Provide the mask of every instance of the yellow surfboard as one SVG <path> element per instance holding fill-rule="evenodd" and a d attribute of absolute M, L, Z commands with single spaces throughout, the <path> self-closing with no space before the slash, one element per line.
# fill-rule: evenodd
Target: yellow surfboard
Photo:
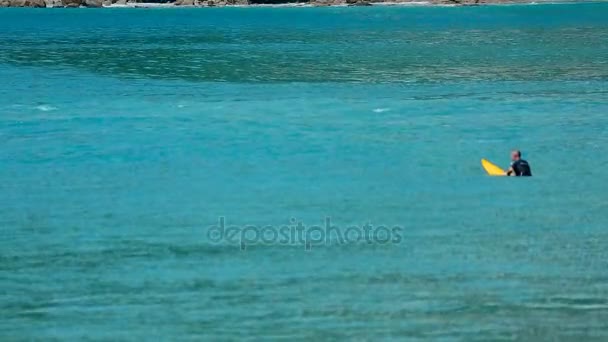
<path fill-rule="evenodd" d="M 488 175 L 493 176 L 505 176 L 505 171 L 498 166 L 485 159 L 481 159 L 481 163 L 483 168 L 484 168 Z"/>

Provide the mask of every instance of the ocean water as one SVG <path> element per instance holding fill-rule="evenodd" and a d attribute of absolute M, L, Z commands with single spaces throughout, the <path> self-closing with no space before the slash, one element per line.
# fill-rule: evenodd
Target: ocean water
<path fill-rule="evenodd" d="M 0 9 L 0 339 L 5 340 L 138 340 L 327 339 L 390 340 L 400 338 L 456 340 L 607 340 L 608 330 L 608 3 L 467 7 L 127 9 Z M 478 162 L 483 156 L 505 167 L 512 148 L 521 148 L 535 176 L 523 179 L 486 177 Z M 303 223 L 306 239 L 274 240 L 272 234 Z M 367 224 L 391 239 L 352 237 Z M 331 220 L 331 232 L 311 227 Z M 234 229 L 236 240 L 228 237 L 228 225 Z"/>

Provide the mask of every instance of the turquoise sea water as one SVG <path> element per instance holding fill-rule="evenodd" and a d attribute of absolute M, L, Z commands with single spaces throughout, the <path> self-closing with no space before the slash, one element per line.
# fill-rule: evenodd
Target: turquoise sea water
<path fill-rule="evenodd" d="M 0 9 L 0 336 L 1 340 L 59 339 L 309 339 L 313 338 L 491 340 L 608 339 L 608 194 L 608 4 L 470 7 L 354 8 L 240 8 L 153 10 L 103 9 Z M 339 231 L 366 224 L 400 226 L 400 239 L 389 243 L 329 241 L 307 249 L 300 243 L 252 243 L 245 248 L 208 234 L 221 216 L 231 225 L 321 224 L 327 216 Z M 522 148 L 536 175 L 529 179 L 486 178 L 478 162 L 484 156 L 506 167 L 511 148 Z"/>

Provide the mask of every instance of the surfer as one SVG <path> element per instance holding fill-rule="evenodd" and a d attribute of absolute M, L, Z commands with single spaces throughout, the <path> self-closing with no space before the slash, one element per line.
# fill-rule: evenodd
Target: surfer
<path fill-rule="evenodd" d="M 531 169 L 529 163 L 521 158 L 521 151 L 517 150 L 513 150 L 511 153 L 511 158 L 512 162 L 509 168 L 506 173 L 507 176 L 532 176 Z"/>

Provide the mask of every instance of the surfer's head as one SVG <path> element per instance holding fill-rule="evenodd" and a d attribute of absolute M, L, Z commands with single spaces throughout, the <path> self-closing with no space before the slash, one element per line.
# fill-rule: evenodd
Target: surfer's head
<path fill-rule="evenodd" d="M 520 159 L 521 157 L 521 151 L 519 150 L 513 150 L 511 153 L 511 159 L 512 161 L 516 161 Z"/>

